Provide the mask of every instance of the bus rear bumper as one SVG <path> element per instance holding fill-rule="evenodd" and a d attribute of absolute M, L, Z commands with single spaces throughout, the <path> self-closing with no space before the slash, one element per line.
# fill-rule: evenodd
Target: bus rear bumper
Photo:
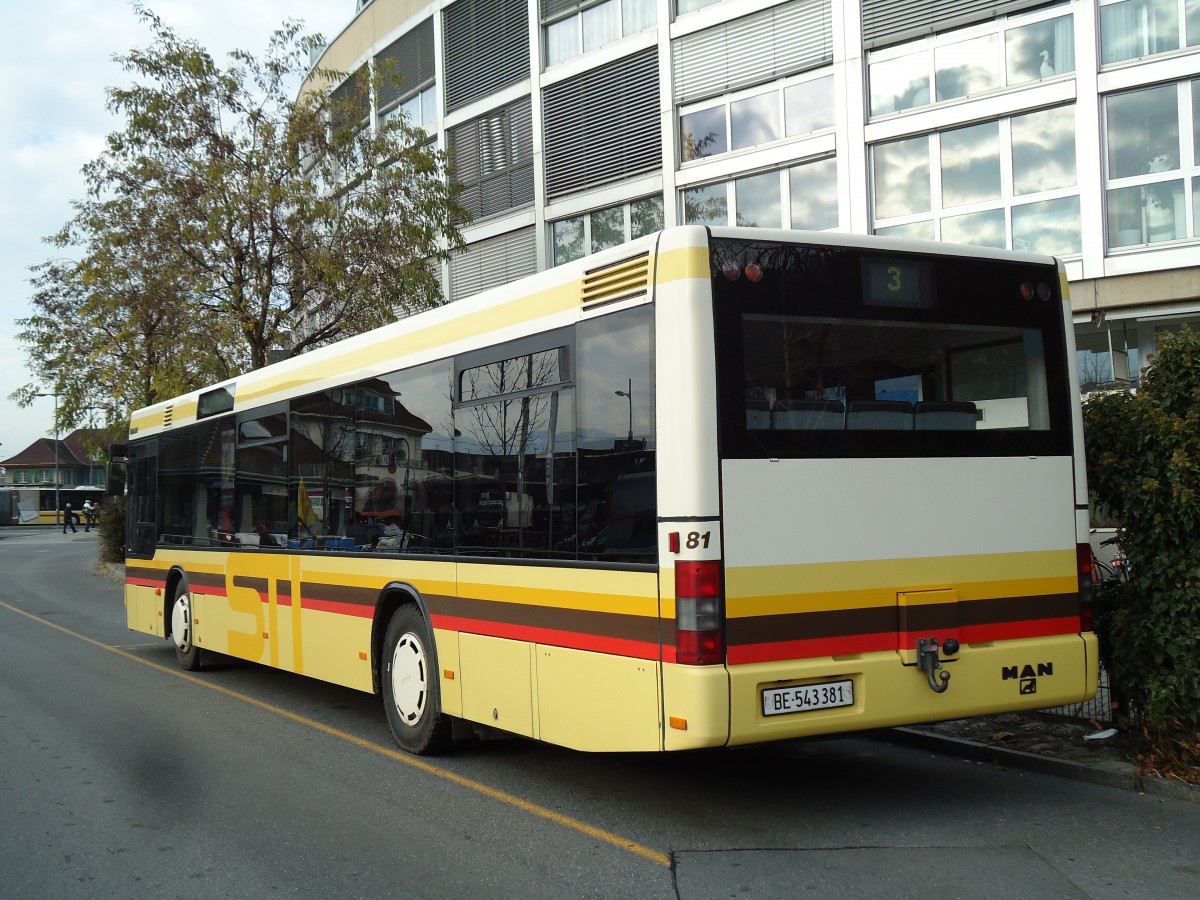
<path fill-rule="evenodd" d="M 962 646 L 957 656 L 944 662 L 944 669 L 951 677 L 944 693 L 932 690 L 926 674 L 913 665 L 904 665 L 895 652 L 887 652 L 730 666 L 730 745 L 736 745 L 977 716 L 1010 711 L 1053 708 L 1083 701 L 1096 694 L 1099 657 L 1094 633 L 1042 637 Z M 848 681 L 853 685 L 853 701 L 847 706 L 772 714 L 764 713 L 764 692 L 793 686 L 834 685 Z"/>

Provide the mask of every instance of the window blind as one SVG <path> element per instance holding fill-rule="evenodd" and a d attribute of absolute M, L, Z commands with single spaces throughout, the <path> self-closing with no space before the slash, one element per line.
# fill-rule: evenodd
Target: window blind
<path fill-rule="evenodd" d="M 831 0 L 797 0 L 791 3 L 737 19 L 673 41 L 672 62 L 675 102 L 684 103 L 714 96 L 817 66 L 832 61 Z"/>
<path fill-rule="evenodd" d="M 549 87 L 544 92 L 545 160 L 548 196 L 554 198 L 586 186 L 602 184 L 660 168 L 662 164 L 658 112 L 659 79 L 656 50 L 650 49 Z"/>
<path fill-rule="evenodd" d="M 1045 0 L 949 0 L 862 0 L 863 39 L 865 48 L 873 48 L 968 24 L 985 21 L 1000 14 L 1047 5 Z"/>
<path fill-rule="evenodd" d="M 443 11 L 446 111 L 454 111 L 479 98 L 530 76 L 530 55 L 528 25 L 528 3 L 524 0 L 458 0 Z"/>
<path fill-rule="evenodd" d="M 480 241 L 454 253 L 450 262 L 450 300 L 458 300 L 526 276 L 536 272 L 536 248 L 535 229 L 531 226 Z"/>
<path fill-rule="evenodd" d="M 378 94 L 378 109 L 384 110 L 432 83 L 435 77 L 435 68 L 433 34 L 433 21 L 430 17 L 399 38 L 376 56 L 376 69 L 384 75 Z"/>

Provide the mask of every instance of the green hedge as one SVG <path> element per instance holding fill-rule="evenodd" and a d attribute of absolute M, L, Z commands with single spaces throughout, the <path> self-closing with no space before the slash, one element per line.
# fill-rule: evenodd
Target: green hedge
<path fill-rule="evenodd" d="M 1129 562 L 1129 583 L 1104 592 L 1098 602 L 1097 628 L 1110 674 L 1130 707 L 1134 721 L 1166 735 L 1177 733 L 1190 740 L 1200 729 L 1200 337 L 1185 327 L 1179 334 L 1163 336 L 1136 393 L 1120 392 L 1091 398 L 1085 405 L 1084 418 L 1089 486 L 1095 499 L 1120 520 L 1119 538 Z"/>
<path fill-rule="evenodd" d="M 124 496 L 106 498 L 100 505 L 100 511 L 98 529 L 100 533 L 100 558 L 103 563 L 123 563 L 126 540 L 126 500 Z"/>

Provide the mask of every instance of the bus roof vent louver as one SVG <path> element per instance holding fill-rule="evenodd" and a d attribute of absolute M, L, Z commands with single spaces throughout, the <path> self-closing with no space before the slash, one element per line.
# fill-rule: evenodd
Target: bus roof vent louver
<path fill-rule="evenodd" d="M 164 409 L 162 423 L 164 428 L 170 428 L 173 423 L 173 412 L 174 404 L 171 404 Z"/>
<path fill-rule="evenodd" d="M 583 280 L 581 292 L 581 304 L 586 310 L 632 298 L 645 295 L 649 286 L 649 252 L 644 252 L 635 256 L 586 272 Z"/>

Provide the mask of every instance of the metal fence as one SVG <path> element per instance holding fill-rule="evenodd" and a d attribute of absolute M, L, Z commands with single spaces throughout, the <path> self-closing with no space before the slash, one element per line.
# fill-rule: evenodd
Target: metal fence
<path fill-rule="evenodd" d="M 1080 703 L 1043 710 L 1043 712 L 1064 717 L 1096 722 L 1102 724 L 1112 724 L 1114 719 L 1113 695 L 1107 670 L 1102 661 L 1099 670 L 1099 685 L 1096 695 L 1091 699 Z"/>

